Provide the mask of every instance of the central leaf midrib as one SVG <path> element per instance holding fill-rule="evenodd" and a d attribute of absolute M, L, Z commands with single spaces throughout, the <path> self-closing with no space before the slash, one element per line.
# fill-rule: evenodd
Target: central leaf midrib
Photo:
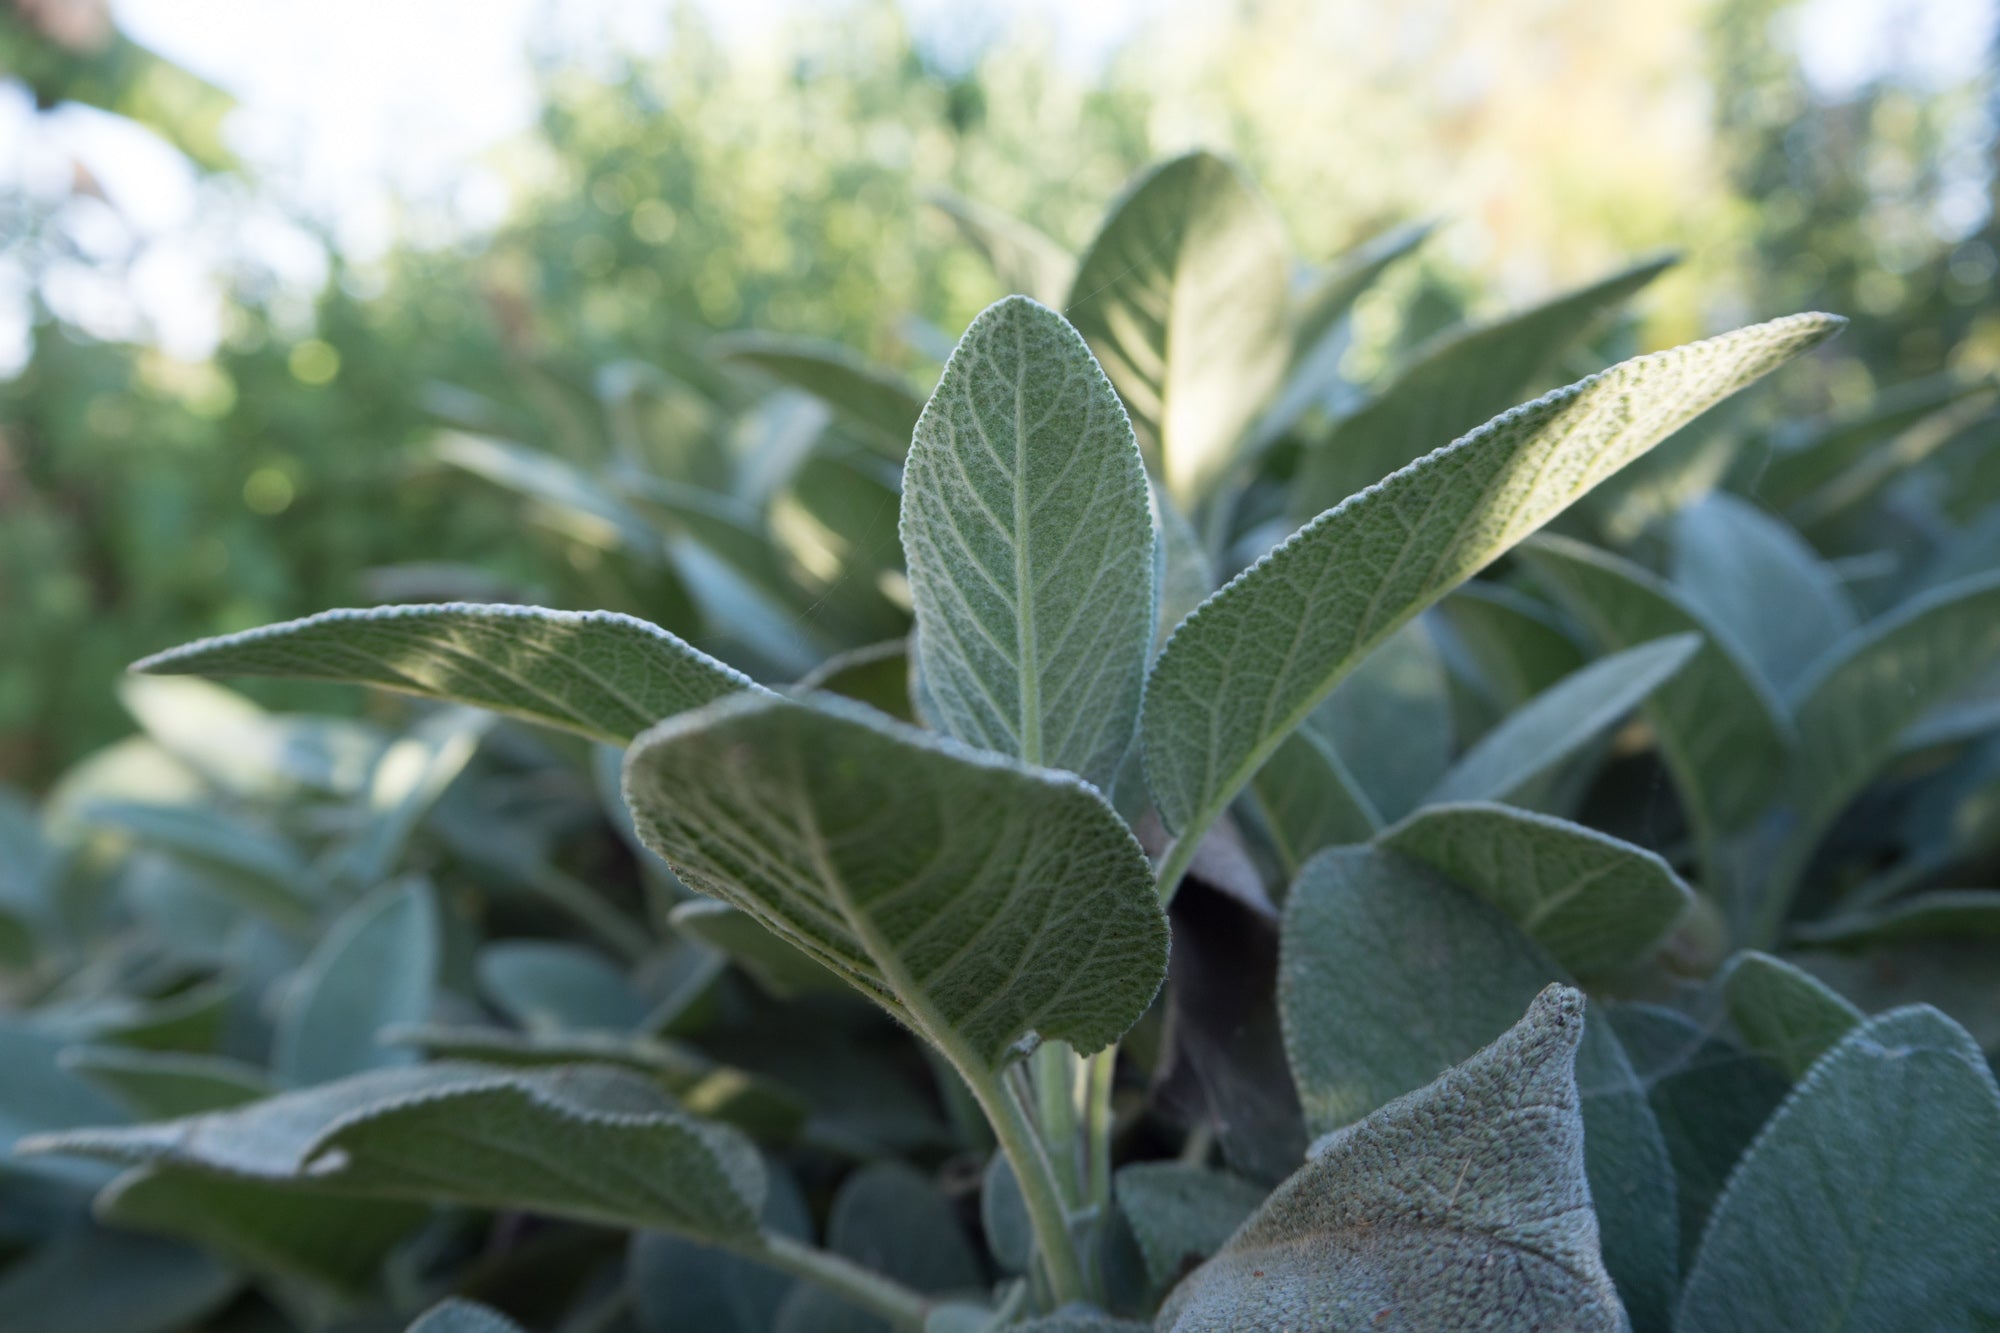
<path fill-rule="evenodd" d="M 1014 403 L 1015 428 L 1014 433 L 1013 482 L 1015 593 L 1020 758 L 1029 764 L 1042 764 L 1042 739 L 1035 637 L 1030 581 L 1032 574 L 1028 535 L 1031 516 L 1027 487 L 1025 407 L 1024 396 L 1028 357 L 1025 332 L 1017 321 Z"/>

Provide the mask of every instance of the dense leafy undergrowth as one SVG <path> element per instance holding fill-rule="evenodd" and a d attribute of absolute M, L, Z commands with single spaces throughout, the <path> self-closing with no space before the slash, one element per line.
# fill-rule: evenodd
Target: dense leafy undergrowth
<path fill-rule="evenodd" d="M 1197 154 L 1159 166 L 1117 203 L 1083 257 L 970 204 L 949 207 L 1013 291 L 965 330 L 930 396 L 834 347 L 742 336 L 718 342 L 701 380 L 609 376 L 598 457 L 560 456 L 476 432 L 476 402 L 435 448 L 657 596 L 661 620 L 452 600 L 328 614 L 162 652 L 121 687 L 144 733 L 74 770 L 41 810 L 0 805 L 0 934 L 15 1011 L 0 1025 L 4 1324 L 9 1330 L 390 1329 L 458 1330 L 972 1330 L 1973 1328 L 2000 1322 L 1999 892 L 1981 886 L 2000 844 L 2000 501 L 1980 385 L 1923 384 L 1853 420 L 1770 426 L 1739 392 L 1836 332 L 1836 317 L 1799 314 L 1617 364 L 1514 407 L 1565 372 L 1604 364 L 1602 328 L 1667 260 L 1420 345 L 1380 384 L 1343 378 L 1349 307 L 1423 232 L 1397 231 L 1301 278 L 1262 199 L 1228 163 Z M 373 723 L 268 713 L 199 675 L 329 678 L 417 697 Z"/>

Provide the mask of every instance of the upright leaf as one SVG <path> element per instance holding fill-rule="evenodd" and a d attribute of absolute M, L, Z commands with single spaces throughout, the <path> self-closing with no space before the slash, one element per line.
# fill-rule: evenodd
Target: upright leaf
<path fill-rule="evenodd" d="M 1380 836 L 1382 846 L 1430 865 L 1504 912 L 1571 973 L 1588 978 L 1642 962 L 1693 903 L 1692 893 L 1660 856 L 1589 828 L 1559 819 L 1493 803 L 1428 805 Z"/>
<path fill-rule="evenodd" d="M 1858 1008 L 1816 978 L 1781 959 L 1750 950 L 1734 958 L 1721 979 L 1729 1016 L 1750 1047 L 1770 1059 L 1793 1081 L 1800 1079 L 1817 1059 L 1866 1018 Z"/>
<path fill-rule="evenodd" d="M 1419 1330 L 1516 1328 L 1532 1323 L 1613 1333 L 1628 1324 L 1599 1252 L 1598 1225 L 1584 1171 L 1584 1137 L 1574 1065 L 1584 1026 L 1584 997 L 1569 988 L 1550 987 L 1512 1028 L 1434 1081 L 1320 1142 L 1305 1167 L 1281 1186 L 1219 1254 L 1175 1289 L 1156 1321 L 1160 1333 L 1220 1333 L 1254 1327 L 1324 1333 L 1348 1329 Z"/>
<path fill-rule="evenodd" d="M 1626 363 L 1509 413 L 1314 520 L 1195 611 L 1171 639 L 1149 678 L 1141 724 L 1147 777 L 1165 822 L 1178 834 L 1205 829 L 1283 739 L 1374 645 L 1693 415 L 1832 334 L 1839 320 L 1804 314 Z"/>
<path fill-rule="evenodd" d="M 193 643 L 141 660 L 132 669 L 156 674 L 245 675 L 316 679 L 373 685 L 417 696 L 471 704 L 622 746 L 651 723 L 753 685 L 747 678 L 646 621 L 613 612 L 565 612 L 518 606 L 447 604 L 335 611 Z"/>
<path fill-rule="evenodd" d="M 954 1056 L 992 1068 L 1030 1031 L 1090 1052 L 1116 1039 L 1145 1011 L 1164 974 L 1168 934 L 1143 853 L 1122 822 L 1094 791 L 1071 777 L 960 747 L 824 695 L 800 702 L 745 696 L 664 724 L 638 740 L 627 757 L 625 789 L 641 835 L 690 885 L 730 902 L 835 972 Z"/>
<path fill-rule="evenodd" d="M 1782 780 L 1791 742 L 1785 707 L 1759 675 L 1705 618 L 1668 585 L 1631 562 L 1567 539 L 1544 534 L 1523 547 L 1520 555 L 1537 576 L 1606 648 L 1616 650 L 1671 634 L 1700 633 L 1705 640 L 1699 653 L 1648 697 L 1644 706 L 1678 791 L 1697 830 L 1712 838 L 1741 827 L 1771 803 Z"/>
<path fill-rule="evenodd" d="M 1689 662 L 1701 644 L 1691 633 L 1657 640 L 1598 659 L 1550 687 L 1497 725 L 1443 775 L 1424 799 L 1426 804 L 1507 799 L 1605 732 Z"/>
<path fill-rule="evenodd" d="M 1172 1162 L 1138 1162 L 1119 1169 L 1114 1182 L 1118 1206 L 1137 1240 L 1149 1276 L 1156 1289 L 1166 1289 L 1191 1268 L 1219 1250 L 1265 1199 L 1266 1189 L 1228 1173 Z"/>
<path fill-rule="evenodd" d="M 1676 1327 L 1686 1333 L 1795 1328 L 1841 1330 L 1982 1328 L 2000 1321 L 2000 1210 L 2000 1090 L 1979 1046 L 1949 1018 L 1925 1005 L 1884 1013 L 1851 1033 L 1811 1068 L 1745 1154 L 1716 1206 L 1680 1303 Z"/>
<path fill-rule="evenodd" d="M 1229 162 L 1199 151 L 1155 167 L 1117 203 L 1079 263 L 1066 311 L 1097 355 L 1149 448 L 1171 496 L 1192 513 L 1233 462 L 1242 437 L 1286 370 L 1292 344 L 1287 323 L 1288 248 L 1281 225 L 1268 204 Z"/>
<path fill-rule="evenodd" d="M 1331 742 L 1308 725 L 1286 738 L 1252 778 L 1247 795 L 1287 878 L 1295 874 L 1303 864 L 1322 848 L 1367 841 L 1383 824 L 1382 816 Z"/>
<path fill-rule="evenodd" d="M 1377 812 L 1386 820 L 1395 820 L 1410 811 L 1449 766 L 1453 745 L 1453 727 L 1444 662 L 1432 632 L 1422 620 L 1408 622 L 1363 659 L 1316 710 L 1305 726 L 1324 735 Z"/>
<path fill-rule="evenodd" d="M 971 744 L 1045 766 L 1070 769 L 1107 791 L 1131 740 L 1154 634 L 1155 543 L 1144 469 L 1124 410 L 1082 340 L 1061 316 L 1025 297 L 1009 297 L 988 308 L 967 328 L 919 422 L 905 471 L 901 527 L 916 618 L 916 656 L 934 726 Z"/>
<path fill-rule="evenodd" d="M 946 191 L 934 191 L 927 196 L 929 202 L 953 220 L 962 235 L 984 255 L 1001 284 L 1012 293 L 1028 296 L 1051 306 L 1065 300 L 1075 274 L 1076 260 L 1061 244 L 1027 223 L 991 207 Z"/>
<path fill-rule="evenodd" d="M 333 924 L 294 979 L 279 1016 L 274 1040 L 273 1065 L 280 1078 L 295 1085 L 315 1084 L 370 1069 L 410 1062 L 414 1053 L 381 1044 L 380 1035 L 389 1025 L 422 1022 L 433 1001 L 440 952 L 440 928 L 430 890 L 421 881 L 388 885 L 360 901 Z"/>
<path fill-rule="evenodd" d="M 1726 493 L 1717 493 L 1681 511 L 1674 524 L 1673 583 L 1738 647 L 1779 694 L 1789 690 L 1804 670 L 1858 626 L 1855 610 L 1835 575 L 1791 527 L 1747 502 Z"/>
<path fill-rule="evenodd" d="M 1278 989 L 1288 1052 L 1309 1127 L 1320 1134 L 1351 1124 L 1471 1056 L 1550 982 L 1567 981 L 1560 968 L 1505 917 L 1422 865 L 1372 847 L 1324 852 L 1302 872 L 1287 902 Z M 1677 1276 L 1678 1239 L 1672 1168 L 1661 1134 L 1625 1053 L 1602 1015 L 1594 1013 L 1582 1037 L 1576 1068 L 1586 1135 L 1585 1163 L 1603 1234 L 1604 1259 L 1639 1329 L 1659 1329 L 1665 1325 Z"/>
<path fill-rule="evenodd" d="M 757 332 L 727 335 L 714 341 L 715 354 L 726 362 L 753 368 L 780 382 L 815 396 L 860 433 L 875 450 L 899 460 L 909 446 L 911 434 L 923 401 L 894 373 L 835 343 Z"/>
<path fill-rule="evenodd" d="M 1670 255 L 1646 262 L 1493 323 L 1448 333 L 1431 344 L 1366 406 L 1344 420 L 1311 450 L 1293 487 L 1292 512 L 1301 518 L 1330 506 L 1478 426 L 1534 390 L 1536 378 L 1548 375 L 1573 343 L 1676 261 Z"/>

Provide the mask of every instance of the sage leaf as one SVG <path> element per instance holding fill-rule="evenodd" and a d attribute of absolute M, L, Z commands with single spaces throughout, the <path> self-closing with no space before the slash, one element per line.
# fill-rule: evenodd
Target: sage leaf
<path fill-rule="evenodd" d="M 1807 667 L 1858 627 L 1857 613 L 1834 574 L 1793 528 L 1746 501 L 1726 493 L 1716 493 L 1682 510 L 1674 523 L 1672 578 L 1676 587 L 1759 668 L 1775 692 L 1786 693 Z"/>
<path fill-rule="evenodd" d="M 1555 684 L 1502 721 L 1454 764 L 1423 799 L 1425 804 L 1507 799 L 1596 739 L 1686 665 L 1700 647 L 1700 640 L 1689 633 L 1653 641 L 1598 659 Z"/>
<path fill-rule="evenodd" d="M 1555 963 L 1504 916 L 1427 867 L 1375 847 L 1323 852 L 1300 874 L 1287 901 L 1280 962 L 1279 997 L 1288 1054 L 1310 1130 L 1323 1134 L 1351 1124 L 1464 1060 L 1497 1035 L 1547 984 L 1569 980 Z M 1576 1074 L 1586 1128 L 1585 1166 L 1603 1230 L 1604 1260 L 1638 1328 L 1659 1329 L 1667 1320 L 1677 1276 L 1677 1218 L 1671 1162 L 1644 1093 L 1622 1048 L 1602 1015 L 1594 1013 L 1582 1034 Z"/>
<path fill-rule="evenodd" d="M 1690 1333 L 1787 1327 L 1838 1330 L 1980 1328 L 2000 1318 L 2000 1212 L 2000 1090 L 1979 1046 L 1951 1020 L 1926 1005 L 1887 1012 L 1856 1029 L 1813 1065 L 1746 1152 L 1717 1203 L 1682 1297 L 1675 1327 Z"/>
<path fill-rule="evenodd" d="M 1795 926 L 1790 934 L 1801 944 L 1821 948 L 1853 950 L 1926 939 L 1976 940 L 2000 937 L 2000 890 L 1943 889 L 1913 895 L 1880 910 L 1849 913 Z"/>
<path fill-rule="evenodd" d="M 877 451 L 895 460 L 904 457 L 923 402 L 897 375 L 836 343 L 754 331 L 721 336 L 711 343 L 712 352 L 725 363 L 746 366 L 820 399 Z"/>
<path fill-rule="evenodd" d="M 1255 812 L 1286 876 L 1294 875 L 1316 852 L 1327 847 L 1368 841 L 1383 824 L 1382 817 L 1333 744 L 1309 725 L 1288 736 L 1258 770 L 1247 791 Z"/>
<path fill-rule="evenodd" d="M 1411 253 L 1433 233 L 1436 223 L 1427 221 L 1393 227 L 1346 251 L 1310 279 L 1294 296 L 1294 365 L 1307 356 L 1347 313 L 1390 265 Z"/>
<path fill-rule="evenodd" d="M 1211 153 L 1196 152 L 1171 160 L 1148 173 L 1116 204 L 1080 261 L 1065 311 L 1089 344 L 1124 402 L 1172 498 L 1192 514 L 1234 462 L 1243 436 L 1286 371 L 1292 346 L 1288 320 L 1288 244 L 1271 207 L 1234 166 Z"/>
<path fill-rule="evenodd" d="M 244 675 L 316 679 L 373 685 L 423 697 L 475 705 L 619 745 L 662 718 L 752 686 L 748 678 L 647 622 L 612 612 L 561 612 L 519 606 L 448 604 L 336 611 L 188 644 L 141 660 L 132 669 L 155 674 Z"/>
<path fill-rule="evenodd" d="M 204 884 L 256 914 L 284 927 L 300 929 L 311 923 L 319 878 L 291 842 L 281 835 L 220 812 L 194 806 L 106 800 L 85 802 L 77 813 L 84 822 L 169 853 L 174 860 L 202 870 Z"/>
<path fill-rule="evenodd" d="M 652 1082 L 625 1071 L 591 1065 L 516 1072 L 442 1063 L 374 1071 L 226 1111 L 126 1128 L 88 1129 L 39 1136 L 20 1145 L 23 1152 L 79 1154 L 135 1164 L 168 1164 L 241 1178 L 294 1183 L 343 1194 L 534 1211 L 615 1227 L 662 1230 L 720 1242 L 753 1239 L 765 1186 L 763 1165 L 754 1148 L 735 1131 L 685 1115 Z"/>
<path fill-rule="evenodd" d="M 646 563 L 657 564 L 661 558 L 659 535 L 645 519 L 597 478 L 550 453 L 507 440 L 446 430 L 435 437 L 430 450 L 439 459 L 532 501 L 532 512 L 544 525 L 592 547 L 622 551 Z"/>
<path fill-rule="evenodd" d="M 1605 648 L 1616 650 L 1667 635 L 1694 632 L 1703 635 L 1702 648 L 1683 668 L 1651 694 L 1643 706 L 1677 790 L 1697 830 L 1710 840 L 1741 827 L 1771 803 L 1783 781 L 1792 740 L 1787 709 L 1753 665 L 1673 588 L 1637 565 L 1570 539 L 1544 534 L 1525 544 L 1519 554 L 1524 563 Z"/>
<path fill-rule="evenodd" d="M 1443 659 L 1431 630 L 1422 620 L 1413 620 L 1394 633 L 1359 663 L 1315 711 L 1305 727 L 1323 734 L 1383 820 L 1394 820 L 1409 812 L 1449 768 L 1453 746 L 1453 725 Z"/>
<path fill-rule="evenodd" d="M 134 1050 L 113 1046 L 86 1046 L 67 1049 L 61 1057 L 62 1066 L 113 1095 L 141 1119 L 171 1118 L 241 1105 L 277 1091 L 262 1068 L 226 1057 L 171 1051 Z"/>
<path fill-rule="evenodd" d="M 874 999 L 945 1051 L 985 1069 L 999 1066 L 1015 1042 L 1032 1032 L 1089 1053 L 1116 1039 L 1144 1012 L 1164 976 L 1168 936 L 1144 854 L 1123 823 L 1095 792 L 1074 778 L 963 748 L 834 697 L 798 701 L 744 695 L 661 725 L 636 741 L 626 760 L 625 788 L 641 837 L 691 885 L 736 906 Z"/>
<path fill-rule="evenodd" d="M 903 1163 L 887 1162 L 866 1165 L 844 1181 L 834 1201 L 827 1225 L 826 1249 L 918 1291 L 935 1295 L 968 1293 L 983 1286 L 981 1267 L 948 1202 L 926 1177 Z M 824 1286 L 801 1282 L 789 1293 L 771 1326 L 773 1333 L 893 1333 L 889 1322 L 846 1301 Z"/>
<path fill-rule="evenodd" d="M 1216 1333 L 1253 1327 L 1328 1333 L 1349 1329 L 1462 1330 L 1519 1328 L 1525 1311 L 1559 1311 L 1562 1328 L 1611 1332 L 1626 1328 L 1625 1313 L 1599 1254 L 1597 1221 L 1584 1171 L 1584 1127 L 1573 1065 L 1585 1025 L 1583 996 L 1565 987 L 1549 987 L 1516 1025 L 1434 1081 L 1320 1142 L 1305 1167 L 1282 1185 L 1217 1255 L 1174 1290 L 1155 1323 L 1161 1333 Z"/>
<path fill-rule="evenodd" d="M 1227 1173 L 1171 1162 L 1144 1162 L 1125 1166 L 1115 1174 L 1114 1191 L 1117 1204 L 1138 1243 L 1148 1275 L 1156 1289 L 1165 1290 L 1195 1266 L 1217 1252 L 1260 1205 L 1268 1192 L 1264 1188 Z"/>
<path fill-rule="evenodd" d="M 421 1022 L 427 1016 L 434 997 L 441 944 L 437 913 L 427 885 L 414 881 L 385 886 L 358 902 L 332 924 L 295 978 L 277 1020 L 272 1059 L 275 1072 L 288 1084 L 307 1085 L 413 1060 L 413 1053 L 380 1043 L 380 1032 L 392 1024 Z"/>
<path fill-rule="evenodd" d="M 1897 384 L 1874 396 L 1860 412 L 1778 433 L 1756 479 L 1757 494 L 1773 505 L 1790 511 L 1892 439 L 1965 398 L 1985 393 L 1991 382 L 1945 373 Z"/>
<path fill-rule="evenodd" d="M 796 682 L 799 690 L 816 690 L 839 695 L 865 703 L 900 721 L 917 722 L 911 694 L 909 646 L 905 639 L 896 639 L 837 654 Z"/>
<path fill-rule="evenodd" d="M 1292 490 L 1292 513 L 1301 517 L 1326 509 L 1488 420 L 1533 391 L 1537 378 L 1551 373 L 1564 353 L 1604 316 L 1630 298 L 1676 261 L 1663 255 L 1493 323 L 1446 333 L 1432 342 L 1371 401 L 1343 420 L 1308 452 Z"/>
<path fill-rule="evenodd" d="M 1693 415 L 1832 334 L 1841 322 L 1824 315 L 1801 315 L 1626 363 L 1506 414 L 1316 519 L 1202 605 L 1171 638 L 1149 677 L 1141 725 L 1147 778 L 1165 823 L 1176 833 L 1205 829 L 1283 739 L 1373 646 Z"/>
<path fill-rule="evenodd" d="M 173 1333 L 200 1325 L 230 1300 L 241 1288 L 241 1277 L 214 1259 L 182 1243 L 85 1224 L 46 1241 L 0 1271 L 0 1310 L 5 1310 L 8 1333 Z"/>
<path fill-rule="evenodd" d="M 846 990 L 840 978 L 809 955 L 760 923 L 757 918 L 725 902 L 702 898 L 677 905 L 669 915 L 669 924 L 677 931 L 723 953 L 774 998 L 785 999 L 811 994 Z"/>
<path fill-rule="evenodd" d="M 1572 822 L 1494 803 L 1428 805 L 1379 836 L 1381 846 L 1428 864 L 1504 912 L 1571 974 L 1588 977 L 1607 974 L 1644 960 L 1693 903 L 1692 891 L 1657 854 Z"/>
<path fill-rule="evenodd" d="M 986 258 L 999 282 L 1011 293 L 1028 296 L 1049 305 L 1059 305 L 1069 292 L 1076 268 L 1076 258 L 1058 242 L 1031 225 L 1004 212 L 941 189 L 927 194 L 927 201 L 949 217 L 965 238 Z"/>
<path fill-rule="evenodd" d="M 1733 959 L 1722 977 L 1723 993 L 1731 1020 L 1752 1049 L 1773 1061 L 1793 1081 L 1800 1079 L 1817 1059 L 1866 1018 L 1858 1008 L 1816 978 L 1783 960 L 1756 951 L 1747 951 Z"/>
<path fill-rule="evenodd" d="M 791 1276 L 743 1256 L 721 1252 L 677 1236 L 641 1232 L 633 1237 L 627 1249 L 626 1273 L 636 1320 L 642 1333 L 768 1333 L 795 1281 Z M 804 1200 L 789 1173 L 772 1171 L 761 1220 L 764 1232 L 811 1244 L 812 1222 Z"/>
<path fill-rule="evenodd" d="M 916 658 L 929 701 L 926 721 L 965 742 L 1043 766 L 1069 769 L 1106 791 L 1131 741 L 1154 634 L 1155 542 L 1144 468 L 1123 408 L 1079 335 L 1053 310 L 1017 295 L 990 306 L 967 327 L 917 425 L 905 471 L 901 528 L 916 619 Z"/>
<path fill-rule="evenodd" d="M 568 1029 L 633 1031 L 646 1020 L 652 1005 L 629 980 L 598 952 L 577 945 L 547 940 L 508 940 L 487 945 L 480 950 L 474 965 L 483 996 L 499 1011 L 530 1032 L 556 1032 Z"/>
<path fill-rule="evenodd" d="M 1481 581 L 1465 584 L 1437 604 L 1434 613 L 1445 629 L 1447 643 L 1463 652 L 1475 665 L 1479 690 L 1496 715 L 1502 716 L 1585 665 L 1584 653 L 1555 609 L 1510 586 Z"/>
<path fill-rule="evenodd" d="M 405 1333 L 522 1333 L 520 1326 L 484 1305 L 459 1298 L 450 1298 L 429 1309 L 408 1327 Z"/>

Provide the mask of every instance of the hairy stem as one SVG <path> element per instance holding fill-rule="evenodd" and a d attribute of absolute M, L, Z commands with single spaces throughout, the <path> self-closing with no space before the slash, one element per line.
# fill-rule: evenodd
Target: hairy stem
<path fill-rule="evenodd" d="M 1078 1059 L 1064 1042 L 1044 1042 L 1032 1053 L 1029 1063 L 1037 1119 L 1043 1142 L 1055 1174 L 1057 1187 L 1067 1208 L 1076 1208 L 1083 1178 L 1079 1162 L 1079 1132 L 1074 1093 Z"/>
<path fill-rule="evenodd" d="M 959 1070 L 992 1126 L 1021 1191 L 1039 1252 L 1047 1269 L 1053 1302 L 1058 1306 L 1086 1299 L 1084 1278 L 1068 1225 L 1068 1216 L 1050 1159 L 1027 1113 L 1016 1096 L 994 1072 L 963 1062 Z"/>
<path fill-rule="evenodd" d="M 1169 845 L 1158 870 L 1156 880 L 1156 893 L 1163 904 L 1170 904 L 1181 880 L 1191 865 L 1202 836 L 1207 832 L 1207 826 L 1204 822 L 1201 826 L 1187 829 Z"/>
<path fill-rule="evenodd" d="M 1112 1089 L 1119 1046 L 1114 1044 L 1086 1059 L 1084 1067 L 1085 1104 L 1083 1110 L 1085 1125 L 1085 1148 L 1088 1173 L 1087 1200 L 1103 1212 L 1110 1204 L 1111 1174 Z"/>

